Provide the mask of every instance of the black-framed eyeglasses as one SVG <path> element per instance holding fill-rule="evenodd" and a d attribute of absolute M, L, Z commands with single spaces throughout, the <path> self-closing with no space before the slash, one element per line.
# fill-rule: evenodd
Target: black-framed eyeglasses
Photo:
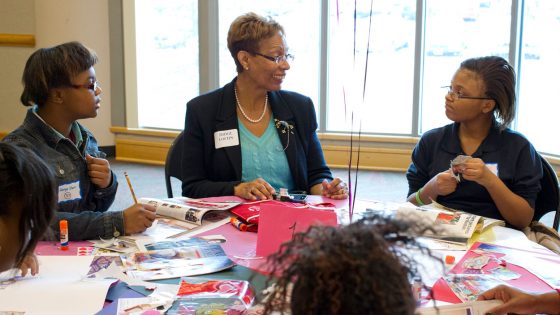
<path fill-rule="evenodd" d="M 80 85 L 76 85 L 72 84 L 69 86 L 72 87 L 76 89 L 85 88 L 95 92 L 100 86 L 99 80 L 98 82 L 97 80 L 92 82 Z"/>
<path fill-rule="evenodd" d="M 484 97 L 478 97 L 466 96 L 462 94 L 459 92 L 453 91 L 452 86 L 443 86 L 441 87 L 447 89 L 447 93 L 451 98 L 454 101 L 461 99 L 468 99 L 487 100 L 492 100 L 492 98 Z"/>
<path fill-rule="evenodd" d="M 291 62 L 295 59 L 294 55 L 290 54 L 281 55 L 277 56 L 270 56 L 266 55 L 256 52 L 251 52 L 251 53 L 262 57 L 266 59 L 274 62 L 277 64 L 279 64 L 284 61 Z"/>

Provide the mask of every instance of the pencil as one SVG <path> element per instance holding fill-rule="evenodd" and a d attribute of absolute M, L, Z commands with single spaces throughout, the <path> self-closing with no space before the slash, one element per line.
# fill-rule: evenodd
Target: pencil
<path fill-rule="evenodd" d="M 137 203 L 137 199 L 134 192 L 133 188 L 131 184 L 131 182 L 127 173 L 128 172 L 124 172 L 124 175 L 126 179 L 130 190 L 135 204 Z"/>

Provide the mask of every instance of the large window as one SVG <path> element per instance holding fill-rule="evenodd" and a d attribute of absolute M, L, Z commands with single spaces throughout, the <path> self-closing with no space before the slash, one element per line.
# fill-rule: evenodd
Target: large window
<path fill-rule="evenodd" d="M 329 76 L 327 92 L 327 129 L 333 131 L 346 131 L 361 128 L 361 132 L 392 134 L 412 134 L 412 117 L 414 70 L 415 26 L 415 0 L 399 0 L 397 1 L 358 1 L 356 9 L 353 1 L 329 1 L 329 14 L 328 69 Z"/>
<path fill-rule="evenodd" d="M 320 2 L 305 0 L 287 0 L 274 2 L 258 0 L 247 1 L 219 1 L 219 46 L 220 82 L 221 86 L 231 81 L 236 75 L 234 60 L 227 48 L 227 35 L 230 24 L 236 17 L 247 12 L 254 12 L 263 16 L 270 16 L 284 27 L 289 52 L 295 56 L 294 61 L 290 63 L 291 68 L 287 72 L 286 78 L 282 87 L 284 89 L 298 92 L 311 97 L 318 111 L 319 97 L 319 91 L 320 33 Z"/>
<path fill-rule="evenodd" d="M 424 66 L 421 79 L 423 86 L 420 131 L 423 132 L 450 123 L 445 114 L 444 105 L 445 90 L 440 87 L 448 85 L 453 75 L 462 61 L 468 58 L 489 55 L 499 55 L 508 59 L 510 40 L 511 10 L 511 0 L 477 1 L 451 0 L 426 0 L 425 37 L 423 54 L 424 58 Z"/>
<path fill-rule="evenodd" d="M 558 81 L 556 76 L 560 71 L 560 41 L 552 39 L 556 36 L 551 34 L 560 34 L 560 3 L 552 0 L 546 1 L 525 1 L 524 21 L 521 39 L 521 49 L 519 57 L 520 67 L 518 79 L 519 83 L 517 127 L 535 146 L 537 150 L 560 155 L 560 146 L 557 138 L 560 133 L 560 117 L 559 112 L 560 102 L 553 92 L 558 90 Z"/>
<path fill-rule="evenodd" d="M 185 105 L 188 100 L 198 94 L 199 89 L 198 13 L 196 0 L 144 0 L 135 2 L 136 33 L 137 85 L 138 117 L 138 126 L 174 129 L 180 129 L 184 128 Z"/>
<path fill-rule="evenodd" d="M 144 1 L 135 1 L 137 72 L 138 126 L 173 129 L 183 129 L 185 102 L 206 90 L 221 87 L 236 76 L 234 63 L 227 49 L 227 31 L 232 21 L 241 14 L 251 11 L 274 18 L 284 26 L 290 51 L 296 58 L 288 72 L 283 88 L 310 96 L 316 105 L 321 132 L 344 133 L 361 129 L 362 133 L 415 137 L 432 128 L 451 123 L 445 116 L 443 86 L 448 84 L 461 61 L 474 56 L 499 55 L 509 60 L 518 72 L 518 99 L 517 118 L 512 127 L 527 136 L 539 151 L 560 156 L 560 146 L 555 145 L 556 133 L 550 127 L 558 124 L 556 112 L 558 101 L 548 92 L 556 90 L 554 76 L 560 69 L 560 42 L 544 34 L 560 34 L 560 2 L 549 0 L 524 1 L 520 0 L 467 1 L 461 0 L 377 0 L 373 1 L 331 0 L 314 1 L 300 0 L 273 1 L 263 0 L 229 1 L 204 0 Z M 198 77 L 207 75 L 211 86 L 202 88 Z M 206 41 L 198 41 L 199 34 L 218 34 Z M 199 55 L 210 56 L 209 66 L 199 60 Z"/>

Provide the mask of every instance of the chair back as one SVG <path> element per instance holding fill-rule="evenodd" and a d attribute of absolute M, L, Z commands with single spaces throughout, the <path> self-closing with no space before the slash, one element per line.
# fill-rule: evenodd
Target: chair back
<path fill-rule="evenodd" d="M 184 134 L 183 130 L 175 139 L 171 145 L 168 151 L 165 164 L 165 179 L 166 187 L 168 198 L 173 198 L 173 193 L 171 183 L 171 177 L 178 178 L 176 179 L 182 180 L 182 165 L 183 145 L 182 145 Z"/>
<path fill-rule="evenodd" d="M 540 220 L 542 216 L 549 212 L 554 211 L 555 215 L 553 226 L 554 229 L 558 230 L 558 222 L 560 219 L 560 188 L 558 178 L 554 169 L 546 159 L 539 155 L 540 156 L 543 168 L 543 176 L 540 183 L 541 185 L 541 191 L 538 193 L 535 204 L 535 212 L 533 220 L 536 221 Z"/>

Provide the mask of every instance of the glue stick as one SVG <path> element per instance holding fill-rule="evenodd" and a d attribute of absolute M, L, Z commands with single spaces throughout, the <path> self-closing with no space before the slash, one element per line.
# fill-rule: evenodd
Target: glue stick
<path fill-rule="evenodd" d="M 60 230 L 60 249 L 63 250 L 68 250 L 69 239 L 68 232 L 68 224 L 67 220 L 60 220 L 59 224 Z"/>

